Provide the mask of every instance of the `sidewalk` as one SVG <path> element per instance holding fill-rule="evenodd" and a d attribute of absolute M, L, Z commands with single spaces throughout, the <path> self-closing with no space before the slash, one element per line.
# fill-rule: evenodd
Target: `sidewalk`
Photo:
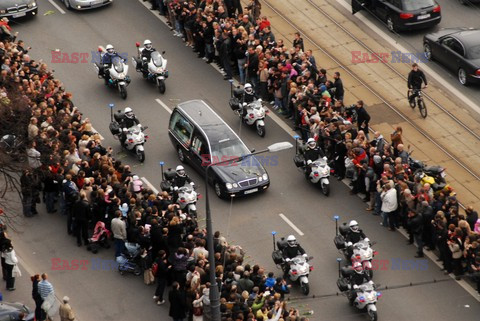
<path fill-rule="evenodd" d="M 465 129 L 450 118 L 447 114 L 427 100 L 428 117 L 424 120 L 417 109 L 412 110 L 406 100 L 406 82 L 384 64 L 352 63 L 352 51 L 366 52 L 365 48 L 356 42 L 354 38 L 337 26 L 307 1 L 289 0 L 276 0 L 274 1 L 262 1 L 262 15 L 267 15 L 272 25 L 272 29 L 277 39 L 282 39 L 290 47 L 296 31 L 300 28 L 306 49 L 312 49 L 317 62 L 317 67 L 327 69 L 329 79 L 332 79 L 334 71 L 340 71 L 346 92 L 345 105 L 350 105 L 360 99 L 364 100 L 372 117 L 371 125 L 374 130 L 380 131 L 387 141 L 396 126 L 402 126 L 404 134 L 404 143 L 415 150 L 413 156 L 431 165 L 440 165 L 447 168 L 447 180 L 454 188 L 463 204 L 480 208 L 480 182 L 472 175 L 384 103 L 383 99 L 398 110 L 412 122 L 437 142 L 452 155 L 460 160 L 480 177 L 480 142 Z M 428 94 L 478 134 L 480 129 L 476 119 L 480 116 L 471 114 L 456 100 L 450 98 L 448 93 L 434 82 L 429 82 Z M 369 47 L 378 52 L 390 52 L 395 50 L 372 39 L 353 22 L 326 1 L 322 0 L 313 1 Z M 410 70 L 410 64 L 395 63 L 394 68 L 406 76 Z M 331 58 L 317 47 L 319 46 L 336 59 Z M 352 72 L 360 81 L 348 73 L 343 66 Z M 371 88 L 381 99 L 372 93 L 365 85 Z M 287 18 L 295 27 L 291 26 L 283 17 Z M 274 11 L 267 4 L 273 5 Z"/>

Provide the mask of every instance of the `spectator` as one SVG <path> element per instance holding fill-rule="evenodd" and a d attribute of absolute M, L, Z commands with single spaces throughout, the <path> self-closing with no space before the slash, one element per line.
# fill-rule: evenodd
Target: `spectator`
<path fill-rule="evenodd" d="M 15 268 L 17 267 L 18 259 L 10 239 L 3 244 L 2 255 L 5 261 L 6 282 L 6 286 L 7 290 L 11 291 L 15 291 L 15 279 L 16 275 Z"/>
<path fill-rule="evenodd" d="M 177 282 L 173 282 L 172 287 L 169 293 L 169 301 L 170 303 L 169 316 L 172 317 L 173 321 L 183 321 L 186 316 L 186 304 L 185 297 L 183 292 L 180 288 L 180 284 Z"/>
<path fill-rule="evenodd" d="M 68 296 L 64 296 L 62 300 L 63 302 L 60 306 L 59 310 L 60 320 L 63 321 L 73 321 L 75 318 L 75 314 L 69 303 L 70 300 Z"/>
<path fill-rule="evenodd" d="M 111 225 L 113 235 L 114 239 L 115 249 L 115 257 L 119 257 L 124 250 L 125 248 L 125 242 L 127 238 L 127 234 L 125 221 L 122 220 L 122 214 L 120 210 L 116 210 L 115 213 L 115 218 L 112 220 Z"/>

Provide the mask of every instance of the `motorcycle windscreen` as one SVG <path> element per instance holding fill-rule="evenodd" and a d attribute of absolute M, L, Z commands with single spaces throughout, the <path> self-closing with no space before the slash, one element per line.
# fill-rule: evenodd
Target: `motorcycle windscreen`
<path fill-rule="evenodd" d="M 119 58 L 115 58 L 112 63 L 116 72 L 121 73 L 124 71 L 124 66 L 122 60 Z"/>
<path fill-rule="evenodd" d="M 151 54 L 151 58 L 153 62 L 156 67 L 162 67 L 163 61 L 163 59 L 159 52 L 155 51 Z"/>

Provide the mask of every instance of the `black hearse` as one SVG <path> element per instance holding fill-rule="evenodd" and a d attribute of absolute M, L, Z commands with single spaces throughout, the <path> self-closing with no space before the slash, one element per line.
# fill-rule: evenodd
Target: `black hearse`
<path fill-rule="evenodd" d="M 172 112 L 169 123 L 169 136 L 181 162 L 188 162 L 203 175 L 207 165 L 250 154 L 251 152 L 230 127 L 202 100 L 192 100 L 177 105 Z M 209 183 L 213 185 L 218 197 L 223 198 L 230 196 L 240 196 L 253 193 L 267 189 L 270 183 L 268 175 L 262 164 L 254 157 L 250 156 L 241 161 L 222 165 L 212 166 L 209 173 Z"/>

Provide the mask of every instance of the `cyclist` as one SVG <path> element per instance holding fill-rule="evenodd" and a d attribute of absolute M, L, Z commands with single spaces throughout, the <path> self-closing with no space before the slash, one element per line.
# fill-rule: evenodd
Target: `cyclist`
<path fill-rule="evenodd" d="M 422 87 L 422 83 L 424 83 L 424 87 L 427 88 L 428 86 L 426 77 L 423 71 L 419 70 L 418 64 L 414 63 L 413 65 L 412 63 L 412 69 L 409 74 L 408 77 L 408 88 L 413 91 L 412 96 L 411 94 L 409 98 L 409 102 L 414 108 L 415 106 L 415 98 L 416 98 L 418 94 L 418 89 L 419 91 Z"/>

